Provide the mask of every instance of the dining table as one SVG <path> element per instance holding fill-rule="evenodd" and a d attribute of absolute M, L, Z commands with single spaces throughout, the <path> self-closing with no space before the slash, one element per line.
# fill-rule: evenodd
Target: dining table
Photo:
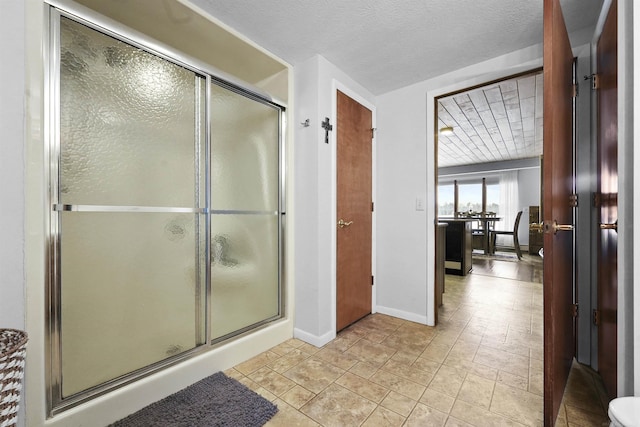
<path fill-rule="evenodd" d="M 490 242 L 490 234 L 488 230 L 495 229 L 495 223 L 504 219 L 498 216 L 488 215 L 481 213 L 461 213 L 454 217 L 444 217 L 441 219 L 463 219 L 473 221 L 477 221 L 481 225 L 481 229 L 484 231 L 483 240 L 483 252 L 485 255 L 491 253 Z M 489 227 L 491 224 L 491 228 Z"/>

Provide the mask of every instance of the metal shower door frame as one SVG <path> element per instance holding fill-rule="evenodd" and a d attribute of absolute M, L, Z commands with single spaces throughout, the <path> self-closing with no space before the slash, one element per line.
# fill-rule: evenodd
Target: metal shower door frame
<path fill-rule="evenodd" d="M 285 263 L 284 256 L 286 189 L 285 140 L 285 105 L 255 87 L 240 81 L 196 59 L 189 57 L 114 21 L 75 3 L 64 0 L 45 0 L 48 4 L 46 12 L 49 29 L 44 32 L 45 96 L 45 126 L 44 149 L 46 186 L 48 190 L 44 199 L 46 237 L 45 258 L 47 263 L 45 293 L 46 311 L 45 358 L 47 409 L 50 417 L 127 384 L 207 351 L 235 336 L 260 327 L 283 316 L 284 306 L 283 284 Z M 61 289 L 60 214 L 64 212 L 109 212 L 192 213 L 196 216 L 195 227 L 200 234 L 204 220 L 204 257 L 200 252 L 201 236 L 195 240 L 196 262 L 211 260 L 211 137 L 211 84 L 224 87 L 248 98 L 274 108 L 278 111 L 279 124 L 278 163 L 278 228 L 278 314 L 212 342 L 210 320 L 212 289 L 211 263 L 206 261 L 203 279 L 199 273 L 195 289 L 205 290 L 204 301 L 205 313 L 199 313 L 203 297 L 196 291 L 196 335 L 205 339 L 197 339 L 196 347 L 65 398 L 62 395 L 61 324 L 62 311 L 60 293 Z M 197 133 L 194 170 L 196 174 L 195 189 L 196 207 L 104 206 L 59 204 L 60 158 L 60 17 L 65 17 L 191 71 L 206 84 L 205 93 L 204 153 L 200 151 Z M 204 156 L 204 183 L 200 181 L 201 156 Z M 201 191 L 204 191 L 204 206 L 201 206 Z M 202 268 L 198 266 L 196 271 L 201 272 Z"/>

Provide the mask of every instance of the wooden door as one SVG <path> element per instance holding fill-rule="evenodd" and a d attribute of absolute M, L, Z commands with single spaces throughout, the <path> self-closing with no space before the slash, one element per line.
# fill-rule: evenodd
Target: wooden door
<path fill-rule="evenodd" d="M 575 350 L 574 324 L 572 315 L 574 258 L 572 230 L 560 231 L 555 225 L 566 225 L 572 228 L 573 220 L 573 209 L 571 203 L 573 186 L 573 56 L 559 0 L 544 0 L 544 112 L 543 175 L 544 264 L 543 284 L 544 309 L 544 426 L 553 426 L 557 416 Z"/>
<path fill-rule="evenodd" d="M 372 299 L 372 271 L 371 267 L 372 245 L 372 112 L 338 90 L 337 95 L 337 264 L 336 326 L 338 331 L 371 313 Z"/>
<path fill-rule="evenodd" d="M 596 199 L 599 206 L 599 224 L 617 224 L 618 214 L 617 208 L 618 182 L 617 154 L 618 150 L 617 131 L 617 2 L 614 0 L 611 5 L 597 46 L 598 146 L 598 195 Z M 598 239 L 598 368 L 610 398 L 617 397 L 617 230 L 606 228 L 599 230 Z"/>

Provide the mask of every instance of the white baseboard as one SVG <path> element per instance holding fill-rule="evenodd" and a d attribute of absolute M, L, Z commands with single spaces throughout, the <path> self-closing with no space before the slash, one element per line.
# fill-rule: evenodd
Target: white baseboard
<path fill-rule="evenodd" d="M 427 323 L 427 316 L 391 308 L 380 306 L 375 307 L 377 312 L 402 319 L 426 325 Z"/>
<path fill-rule="evenodd" d="M 300 329 L 294 327 L 293 335 L 294 337 L 317 347 L 321 347 L 333 340 L 336 336 L 336 331 L 330 331 L 320 336 L 314 335 Z"/>

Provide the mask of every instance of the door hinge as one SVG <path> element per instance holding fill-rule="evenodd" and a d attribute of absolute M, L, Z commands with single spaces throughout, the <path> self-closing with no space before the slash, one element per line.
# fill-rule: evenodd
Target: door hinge
<path fill-rule="evenodd" d="M 572 87 L 572 98 L 574 98 L 578 97 L 579 93 L 579 89 L 578 84 L 573 84 Z"/>
<path fill-rule="evenodd" d="M 372 141 L 375 137 L 375 133 L 377 129 L 378 128 L 371 128 L 371 135 Z"/>
<path fill-rule="evenodd" d="M 597 326 L 601 325 L 600 324 L 600 311 L 596 309 L 594 309 L 593 312 L 593 324 Z"/>
<path fill-rule="evenodd" d="M 374 283 L 374 277 L 375 276 L 371 275 L 371 284 L 373 287 Z"/>
<path fill-rule="evenodd" d="M 599 78 L 598 74 L 592 74 L 588 76 L 586 75 L 584 76 L 584 80 L 591 80 L 591 88 L 592 90 L 596 90 L 599 89 Z"/>
<path fill-rule="evenodd" d="M 593 207 L 600 208 L 602 204 L 601 194 L 597 192 L 594 192 L 593 195 Z"/>
<path fill-rule="evenodd" d="M 372 202 L 371 205 L 371 211 L 374 212 L 374 202 Z"/>
<path fill-rule="evenodd" d="M 569 200 L 570 198 L 570 207 L 578 207 L 578 195 L 576 194 L 571 194 Z"/>
<path fill-rule="evenodd" d="M 578 317 L 579 308 L 578 304 L 572 304 L 571 307 L 571 314 L 574 318 Z"/>

